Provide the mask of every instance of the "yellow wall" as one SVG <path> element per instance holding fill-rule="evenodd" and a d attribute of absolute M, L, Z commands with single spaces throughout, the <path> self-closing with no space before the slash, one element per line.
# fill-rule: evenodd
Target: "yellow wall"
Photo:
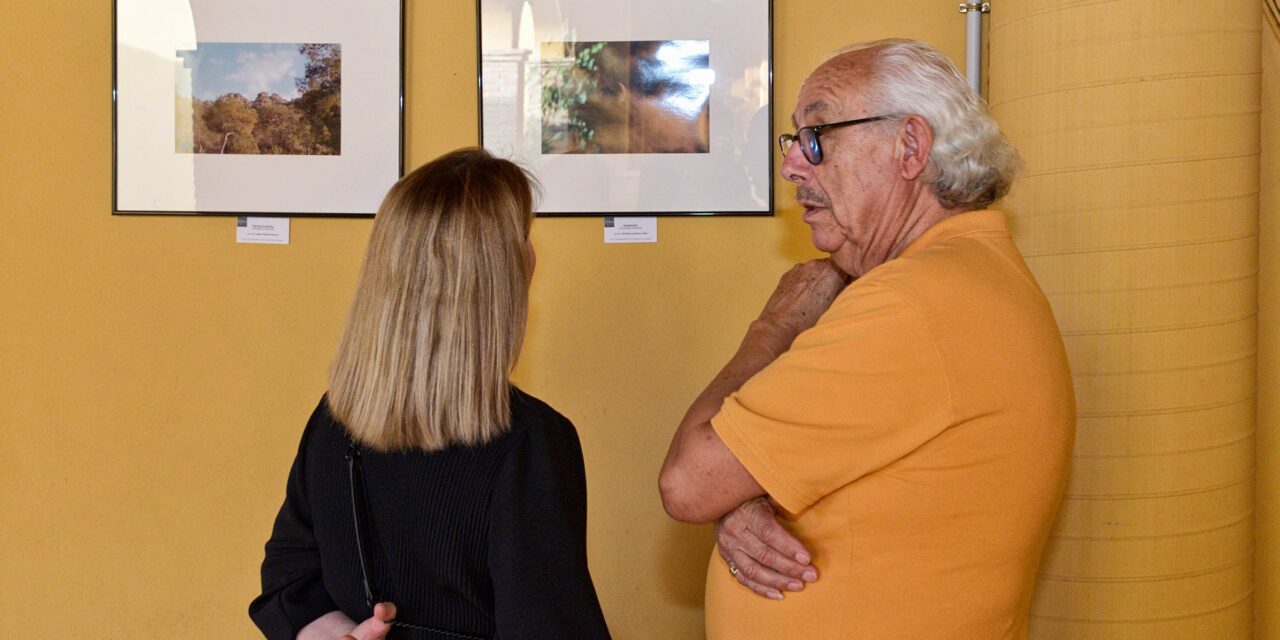
<path fill-rule="evenodd" d="M 1260 639 L 1280 637 L 1280 489 L 1280 393 L 1274 392 L 1280 384 L 1280 30 L 1279 15 L 1274 15 L 1263 24 L 1262 35 L 1260 210 L 1259 310 L 1258 423 L 1257 441 L 1256 528 L 1257 535 L 1254 637 Z M 1273 9 L 1280 15 L 1280 4 L 1270 2 Z"/>
<path fill-rule="evenodd" d="M 110 2 L 6 2 L 0 28 L 0 403 L 0 620 L 31 638 L 239 638 L 255 634 L 244 610 L 257 589 L 257 567 L 302 425 L 320 394 L 370 221 L 295 219 L 288 247 L 236 245 L 231 218 L 111 217 L 111 25 Z M 671 432 L 684 409 L 729 353 L 787 265 L 813 255 L 789 189 L 779 184 L 780 217 L 760 219 L 662 219 L 657 245 L 603 246 L 600 220 L 543 219 L 534 224 L 539 260 L 520 382 L 575 420 L 583 438 L 590 490 L 590 557 L 605 611 L 617 638 L 700 638 L 702 577 L 710 544 L 708 531 L 667 521 L 656 494 L 656 474 Z M 407 163 L 411 168 L 451 148 L 476 143 L 475 8 L 473 0 L 408 1 Z M 784 128 L 799 83 L 826 52 L 855 40 L 897 35 L 932 40 L 962 63 L 964 25 L 953 5 L 913 1 L 852 6 L 840 0 L 778 1 L 775 10 L 776 126 Z"/>
<path fill-rule="evenodd" d="M 0 21 L 0 492 L 0 619 L 32 638 L 235 638 L 255 635 L 243 610 L 256 591 L 257 567 L 304 419 L 320 394 L 370 221 L 296 219 L 288 247 L 235 245 L 232 218 L 111 217 L 110 2 L 9 2 Z M 786 184 L 779 182 L 780 216 L 766 219 L 662 219 L 657 245 L 603 246 L 600 220 L 541 219 L 534 225 L 539 264 L 519 382 L 576 420 L 584 443 L 590 490 L 590 558 L 606 613 L 617 638 L 698 638 L 709 531 L 668 522 L 657 499 L 654 475 L 682 410 L 735 347 L 744 327 L 790 262 L 813 256 Z M 1018 27 L 992 28 L 993 54 L 1008 54 L 1010 29 L 1045 28 L 1040 45 L 1092 50 L 1108 37 L 1177 45 L 1169 51 L 1136 45 L 1127 55 L 1062 55 L 1015 89 L 1045 103 L 1037 115 L 998 106 L 1031 164 L 1011 203 L 1018 237 L 1047 286 L 1065 328 L 1079 330 L 1250 310 L 1249 287 L 1160 307 L 1144 303 L 1143 294 L 1088 297 L 1113 285 L 1138 285 L 1154 271 L 1158 286 L 1195 284 L 1201 265 L 1228 278 L 1251 278 L 1254 223 L 1233 203 L 1159 210 L 1142 223 L 1142 198 L 1178 195 L 1137 179 L 1073 190 L 1044 187 L 1044 164 L 1075 170 L 1083 163 L 1150 159 L 1220 143 L 1226 156 L 1255 154 L 1258 132 L 1236 122 L 1240 135 L 1212 136 L 1174 116 L 1182 137 L 1143 124 L 1199 99 L 1247 119 L 1248 100 L 1233 105 L 1223 92 L 1248 93 L 1248 77 L 1226 90 L 1175 90 L 1163 100 L 1104 100 L 1092 111 L 1080 86 L 1039 93 L 1074 67 L 1101 74 L 1120 64 L 1168 63 L 1168 75 L 1241 54 L 1241 41 L 1257 37 L 1256 23 L 1237 19 L 1254 4 L 1235 0 L 1220 11 L 1147 2 L 1083 4 L 1068 22 L 1052 14 L 1073 5 L 997 4 Z M 1084 410 L 1175 400 L 1213 401 L 1249 393 L 1250 320 L 1241 335 L 1181 336 L 1173 348 L 1136 338 L 1106 348 L 1082 333 L 1069 337 Z M 472 0 L 408 1 L 407 165 L 475 141 L 475 5 Z M 854 6 L 840 0 L 775 0 L 775 126 L 784 131 L 798 84 L 825 52 L 851 41 L 895 35 L 933 40 L 962 64 L 964 22 L 951 4 L 915 0 Z M 1037 599 L 1038 633 L 1051 638 L 1075 615 L 1171 615 L 1169 606 L 1234 592 L 1235 582 L 1185 580 L 1183 592 L 1124 593 L 1125 576 L 1105 572 L 1164 554 L 1145 577 L 1215 568 L 1213 552 L 1232 563 L 1241 546 L 1233 540 L 1167 549 L 1051 551 L 1046 571 L 1077 570 L 1088 590 L 1044 589 Z M 1257 638 L 1277 636 L 1277 497 L 1275 403 L 1277 348 L 1268 338 L 1276 305 L 1276 180 L 1262 179 L 1260 324 Z M 1231 474 L 1239 460 L 1161 467 L 1171 451 L 1201 448 L 1199 423 L 1176 423 L 1172 441 L 1137 418 L 1111 433 L 1101 419 L 1082 426 L 1082 467 L 1098 475 L 1072 479 L 1077 497 L 1121 479 L 1132 490 L 1206 479 L 1179 471 Z M 1169 244 L 1205 231 L 1220 231 L 1208 252 L 1130 253 L 1117 262 L 1108 251 L 1075 267 L 1054 260 L 1056 252 L 1106 250 L 1108 242 Z M 1278 45 L 1269 41 L 1264 50 L 1263 173 L 1275 174 Z M 1167 180 L 1169 187 L 1246 195 L 1259 182 L 1243 165 Z M 1057 539 L 1109 535 L 1106 514 L 1067 505 Z M 1145 377 L 1171 353 L 1202 373 L 1178 382 L 1185 399 Z M 1194 528 L 1219 522 L 1202 515 L 1180 522 L 1157 504 L 1125 521 L 1152 537 L 1155 524 Z M 1027 68 L 992 66 L 993 103 L 1012 97 L 1006 81 Z M 1207 444 L 1230 444 L 1253 420 L 1244 410 L 1217 423 L 1244 429 Z M 1064 193 L 1083 198 L 1077 212 L 1045 217 Z M 1248 619 L 1238 606 L 1228 608 L 1212 638 Z M 1086 125 L 1095 142 L 1126 142 L 1100 149 L 1084 134 L 1063 134 L 1064 125 Z M 1134 374 L 1128 386 L 1099 382 L 1116 373 Z M 1204 501 L 1203 509 L 1249 508 L 1241 503 Z M 1148 467 L 1116 464 L 1136 452 Z M 1122 197 L 1114 213 L 1094 198 Z M 1020 65 L 1032 58 L 1012 55 L 997 59 Z"/>
<path fill-rule="evenodd" d="M 1254 432 L 1258 250 L 1258 6 L 1249 0 L 1228 0 L 1207 13 L 1194 5 L 1144 0 L 1116 3 L 1050 3 L 1010 0 L 991 21 L 991 102 L 994 113 L 1027 161 L 1027 173 L 1004 204 L 1014 218 L 1015 238 L 1055 309 L 1071 361 L 1079 416 L 1072 475 L 1043 562 L 1032 611 L 1032 636 L 1039 638 L 1158 640 L 1248 637 L 1252 626 Z"/>

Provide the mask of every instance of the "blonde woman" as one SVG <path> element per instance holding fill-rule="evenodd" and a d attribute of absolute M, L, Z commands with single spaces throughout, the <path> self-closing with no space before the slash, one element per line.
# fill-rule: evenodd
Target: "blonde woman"
<path fill-rule="evenodd" d="M 250 616 L 268 638 L 503 638 L 609 638 L 587 565 L 585 550 L 586 509 L 585 478 L 579 439 L 572 424 L 548 405 L 512 386 L 508 377 L 521 345 L 535 255 L 528 239 L 534 204 L 529 179 L 519 167 L 476 148 L 448 153 L 404 177 L 389 192 L 376 217 L 351 311 L 330 374 L 329 389 L 306 426 L 262 565 L 263 593 L 250 604 Z"/>

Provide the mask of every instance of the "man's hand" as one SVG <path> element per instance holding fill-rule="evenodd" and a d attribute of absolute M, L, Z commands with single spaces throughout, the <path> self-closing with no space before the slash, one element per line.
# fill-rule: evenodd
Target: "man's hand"
<path fill-rule="evenodd" d="M 820 259 L 794 265 L 782 278 L 759 316 L 758 321 L 777 332 L 777 337 L 788 347 L 798 334 L 813 326 L 849 282 L 848 276 L 837 268 L 830 259 Z"/>
<path fill-rule="evenodd" d="M 395 618 L 396 612 L 395 604 L 387 602 L 375 604 L 373 611 L 373 615 L 358 625 L 346 635 L 341 640 L 384 640 L 391 629 L 390 622 Z"/>
<path fill-rule="evenodd" d="M 717 546 L 720 554 L 739 583 L 761 596 L 776 600 L 783 599 L 782 591 L 802 591 L 806 583 L 817 581 L 816 568 L 810 564 L 812 558 L 803 545 L 777 522 L 775 508 L 765 497 L 749 500 L 726 515 L 716 525 Z"/>

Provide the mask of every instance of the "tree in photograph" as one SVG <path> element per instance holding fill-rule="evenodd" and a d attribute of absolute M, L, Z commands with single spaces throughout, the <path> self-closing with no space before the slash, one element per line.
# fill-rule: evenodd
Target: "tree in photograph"
<path fill-rule="evenodd" d="M 341 53 L 339 44 L 300 44 L 298 50 L 306 59 L 303 77 L 295 79 L 300 96 L 291 103 L 304 114 L 312 129 L 313 143 L 313 154 L 339 154 L 341 147 Z"/>
<path fill-rule="evenodd" d="M 579 115 L 579 109 L 598 88 L 597 57 L 607 44 L 603 42 L 587 43 L 575 43 L 565 42 L 564 46 L 569 62 L 557 61 L 543 68 L 543 81 L 542 106 L 544 117 L 544 127 L 543 152 L 547 153 L 569 141 L 570 149 L 577 151 L 585 151 L 596 136 L 593 127 Z"/>
<path fill-rule="evenodd" d="M 223 141 L 223 136 L 209 129 L 206 123 L 206 117 L 213 101 L 192 99 L 192 122 L 193 128 L 192 141 L 193 153 L 218 153 Z"/>
<path fill-rule="evenodd" d="M 253 134 L 258 120 L 258 114 L 247 99 L 237 93 L 229 93 L 214 100 L 203 113 L 203 121 L 210 134 L 210 138 L 206 153 L 222 153 L 255 154 L 260 152 Z"/>
<path fill-rule="evenodd" d="M 311 127 L 302 111 L 294 107 L 279 94 L 260 92 L 251 105 L 257 113 L 257 123 L 253 131 L 253 135 L 260 153 L 278 155 L 307 155 L 313 143 L 313 136 Z"/>
<path fill-rule="evenodd" d="M 704 86 L 694 83 L 694 72 L 707 69 L 708 61 L 705 44 L 691 43 L 686 45 L 673 41 L 620 41 L 616 42 L 564 43 L 564 57 L 543 62 L 543 153 L 707 153 L 710 121 Z"/>

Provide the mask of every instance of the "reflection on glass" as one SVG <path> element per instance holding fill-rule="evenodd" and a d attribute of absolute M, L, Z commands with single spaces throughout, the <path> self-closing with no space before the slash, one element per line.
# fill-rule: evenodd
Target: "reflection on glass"
<path fill-rule="evenodd" d="M 709 149 L 709 95 L 715 74 L 709 67 L 709 40 L 673 40 L 669 41 L 557 42 L 542 44 L 542 154 L 588 153 L 607 154 L 674 153 L 707 153 Z"/>
<path fill-rule="evenodd" d="M 176 151 L 180 153 L 285 155 L 341 155 L 341 44 L 327 43 L 200 43 L 194 49 L 175 52 L 181 61 L 176 78 Z"/>

